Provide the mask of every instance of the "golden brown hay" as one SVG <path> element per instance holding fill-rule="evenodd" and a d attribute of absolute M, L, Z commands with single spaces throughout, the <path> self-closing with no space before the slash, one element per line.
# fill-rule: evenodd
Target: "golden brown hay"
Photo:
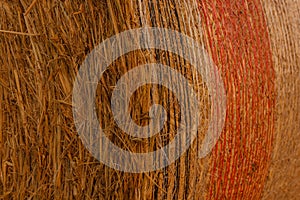
<path fill-rule="evenodd" d="M 163 0 L 105 0 L 101 1 L 93 0 L 0 0 L 0 199 L 220 199 L 300 199 L 300 16 L 300 1 L 296 0 Z M 176 161 L 163 169 L 142 173 L 127 173 L 110 168 L 100 162 L 86 149 L 78 135 L 73 118 L 72 91 L 78 71 L 87 55 L 98 45 L 106 39 L 118 33 L 141 27 L 160 27 L 178 31 L 190 37 L 205 47 L 223 78 L 227 96 L 227 112 L 224 129 L 217 144 L 209 155 L 200 159 L 197 156 L 209 124 L 212 104 L 207 86 L 201 77 L 187 60 L 173 53 L 157 49 L 147 49 L 133 51 L 115 60 L 103 75 L 97 87 L 96 107 L 101 127 L 104 127 L 106 136 L 115 144 L 124 149 L 134 152 L 149 152 L 160 148 L 174 139 L 180 119 L 180 106 L 175 95 L 165 87 L 153 84 L 148 84 L 141 87 L 132 96 L 129 107 L 133 120 L 139 125 L 144 126 L 149 123 L 149 108 L 154 102 L 163 105 L 167 112 L 167 122 L 160 133 L 150 138 L 142 139 L 132 137 L 120 130 L 113 119 L 110 104 L 110 98 L 117 82 L 123 74 L 137 66 L 148 63 L 161 63 L 169 66 L 182 74 L 200 97 L 201 115 L 197 138 L 186 152 Z M 174 84 L 179 82 L 174 78 Z"/>

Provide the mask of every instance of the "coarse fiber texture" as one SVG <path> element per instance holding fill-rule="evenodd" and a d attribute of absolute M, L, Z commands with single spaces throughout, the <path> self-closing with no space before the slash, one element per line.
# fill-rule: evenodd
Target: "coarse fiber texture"
<path fill-rule="evenodd" d="M 300 199 L 300 0 L 102 0 L 0 0 L 0 199 L 185 199 Z M 225 125 L 218 141 L 210 154 L 200 160 L 197 156 L 210 121 L 211 103 L 207 86 L 191 64 L 181 57 L 172 53 L 157 49 L 133 51 L 117 59 L 102 76 L 97 87 L 96 105 L 101 127 L 104 127 L 106 136 L 115 144 L 124 149 L 136 152 L 150 152 L 168 144 L 174 137 L 180 121 L 180 107 L 176 95 L 163 86 L 147 84 L 136 91 L 131 99 L 129 107 L 133 121 L 142 126 L 149 124 L 149 108 L 154 103 L 162 104 L 167 112 L 167 121 L 159 134 L 147 139 L 134 138 L 121 131 L 114 121 L 110 106 L 110 98 L 117 82 L 127 71 L 137 66 L 148 63 L 161 63 L 175 69 L 183 75 L 199 96 L 201 117 L 197 138 L 188 150 L 175 162 L 163 169 L 145 173 L 126 173 L 109 168 L 95 159 L 85 147 L 78 135 L 74 125 L 72 109 L 72 91 L 75 78 L 82 63 L 88 54 L 105 39 L 123 31 L 147 26 L 166 28 L 178 31 L 192 38 L 205 48 L 222 76 L 226 91 L 227 101 Z M 178 84 L 178 80 L 170 78 L 174 84 Z"/>

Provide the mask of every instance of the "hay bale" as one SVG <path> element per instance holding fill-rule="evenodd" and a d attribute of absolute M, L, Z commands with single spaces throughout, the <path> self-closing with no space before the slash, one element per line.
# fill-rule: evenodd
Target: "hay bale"
<path fill-rule="evenodd" d="M 0 3 L 0 148 L 1 155 L 0 186 L 0 197 L 4 199 L 12 198 L 57 199 L 85 198 L 98 199 L 252 199 L 295 199 L 299 198 L 300 130 L 300 84 L 299 77 L 300 69 L 299 50 L 300 4 L 294 0 L 240 1 L 202 1 L 198 0 L 136 1 L 109 0 L 105 1 L 53 1 L 9 1 L 5 0 Z M 160 50 L 149 50 L 133 51 L 116 60 L 103 75 L 97 88 L 97 111 L 101 126 L 105 128 L 105 133 L 116 145 L 134 152 L 148 152 L 162 147 L 174 139 L 180 120 L 180 106 L 175 95 L 166 88 L 158 85 L 147 85 L 140 88 L 135 92 L 129 107 L 132 117 L 137 124 L 144 126 L 149 123 L 149 108 L 152 103 L 160 103 L 168 112 L 168 120 L 163 129 L 158 135 L 147 139 L 134 139 L 119 129 L 113 119 L 110 106 L 110 99 L 116 83 L 127 71 L 139 65 L 151 62 L 158 62 L 169 66 L 183 74 L 200 97 L 201 117 L 197 138 L 186 153 L 168 167 L 155 171 L 135 174 L 118 171 L 108 167 L 96 160 L 83 144 L 74 125 L 72 109 L 72 93 L 74 81 L 80 67 L 88 53 L 107 38 L 127 30 L 146 26 L 168 28 L 186 34 L 205 47 L 220 72 L 226 89 L 227 99 L 227 112 L 224 128 L 218 141 L 212 152 L 202 159 L 198 159 L 197 155 L 211 118 L 210 114 L 212 105 L 207 87 L 201 76 L 194 70 L 192 65 L 180 56 Z M 173 80 L 175 85 L 179 80 Z"/>

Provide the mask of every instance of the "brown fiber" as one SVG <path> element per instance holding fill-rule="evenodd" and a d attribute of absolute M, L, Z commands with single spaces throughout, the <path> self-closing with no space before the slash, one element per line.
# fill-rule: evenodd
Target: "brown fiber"
<path fill-rule="evenodd" d="M 208 193 L 212 155 L 198 160 L 197 155 L 204 134 L 207 129 L 211 104 L 206 86 L 190 65 L 184 59 L 170 53 L 158 50 L 134 51 L 118 59 L 112 64 L 99 82 L 97 90 L 97 109 L 101 126 L 105 127 L 105 134 L 118 146 L 136 152 L 145 152 L 154 150 L 168 143 L 174 136 L 178 127 L 178 119 L 179 106 L 174 95 L 165 88 L 154 85 L 147 85 L 139 89 L 131 102 L 132 115 L 137 124 L 144 125 L 149 121 L 149 105 L 154 102 L 162 104 L 169 113 L 168 123 L 163 131 L 155 137 L 143 140 L 132 138 L 120 131 L 112 119 L 109 98 L 119 77 L 134 66 L 149 62 L 161 62 L 181 72 L 201 97 L 202 115 L 198 138 L 184 155 L 174 163 L 164 169 L 146 173 L 134 174 L 117 171 L 105 166 L 95 159 L 82 144 L 74 126 L 72 110 L 72 94 L 73 84 L 79 68 L 88 53 L 104 40 L 125 30 L 146 26 L 164 27 L 179 31 L 191 37 L 201 44 L 205 41 L 202 31 L 201 14 L 196 0 L 68 0 L 0 0 L 0 199 L 146 199 L 205 199 Z M 275 138 L 269 172 L 264 188 L 263 199 L 300 199 L 300 96 L 300 28 L 300 6 L 298 0 L 267 0 L 262 2 L 266 15 L 275 70 L 278 95 L 276 103 Z"/>

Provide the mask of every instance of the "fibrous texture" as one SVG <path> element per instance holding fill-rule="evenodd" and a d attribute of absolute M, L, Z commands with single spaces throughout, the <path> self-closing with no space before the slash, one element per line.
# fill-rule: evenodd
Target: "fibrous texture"
<path fill-rule="evenodd" d="M 89 0 L 85 1 L 77 0 L 33 0 L 1 0 L 0 5 L 0 198 L 11 199 L 181 199 L 299 199 L 300 183 L 300 55 L 300 4 L 298 0 L 154 0 L 107 0 L 103 1 Z M 72 91 L 75 78 L 82 63 L 88 54 L 99 44 L 109 37 L 124 31 L 141 27 L 160 27 L 178 31 L 192 38 L 206 49 L 222 77 L 226 92 L 226 116 L 224 128 L 216 145 L 210 154 L 200 160 L 197 156 L 210 121 L 210 115 L 212 104 L 207 86 L 191 64 L 183 58 L 170 52 L 157 49 L 147 49 L 131 52 L 119 58 L 111 64 L 98 83 L 96 99 L 96 105 L 99 121 L 107 137 L 115 144 L 124 149 L 136 152 L 150 152 L 168 144 L 175 137 L 180 121 L 180 107 L 176 95 L 163 86 L 150 84 L 140 87 L 131 98 L 129 108 L 133 119 L 140 127 L 149 124 L 149 107 L 154 103 L 162 105 L 167 112 L 167 120 L 162 131 L 153 137 L 145 139 L 133 138 L 120 129 L 114 121 L 110 105 L 110 98 L 117 82 L 125 73 L 137 66 L 148 63 L 162 63 L 181 73 L 198 94 L 201 107 L 197 112 L 201 114 L 200 124 L 198 128 L 197 138 L 186 152 L 177 160 L 165 168 L 151 172 L 133 174 L 114 170 L 98 162 L 84 146 L 74 126 L 72 110 Z M 178 80 L 170 78 L 174 84 L 178 84 Z"/>

